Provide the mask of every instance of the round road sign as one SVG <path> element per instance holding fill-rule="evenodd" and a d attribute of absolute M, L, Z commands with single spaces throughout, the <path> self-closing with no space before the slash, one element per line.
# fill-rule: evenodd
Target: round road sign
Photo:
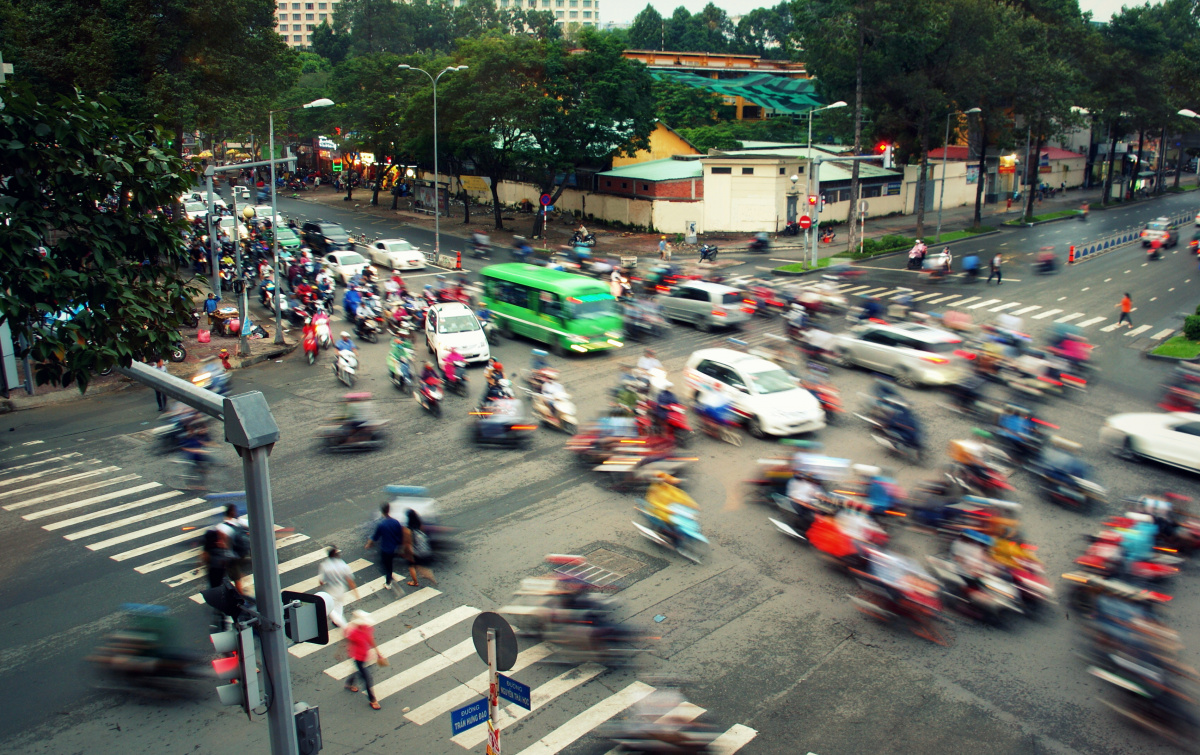
<path fill-rule="evenodd" d="M 799 218 L 799 224 L 800 228 L 806 230 L 810 228 L 812 224 L 812 221 L 810 217 L 806 215 L 804 215 Z"/>
<path fill-rule="evenodd" d="M 499 671 L 506 671 L 511 669 L 515 663 L 518 652 L 515 634 L 506 620 L 498 614 L 491 612 L 482 612 L 476 616 L 472 626 L 472 639 L 478 655 L 486 664 L 488 659 L 487 650 L 487 629 L 494 629 L 496 633 L 496 642 L 497 666 Z"/>
<path fill-rule="evenodd" d="M 540 197 L 540 204 L 547 207 L 551 205 L 552 199 L 551 194 L 542 194 Z"/>

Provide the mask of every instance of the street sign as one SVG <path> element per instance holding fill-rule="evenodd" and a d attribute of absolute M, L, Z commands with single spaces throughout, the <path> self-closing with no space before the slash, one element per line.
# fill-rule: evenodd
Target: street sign
<path fill-rule="evenodd" d="M 461 708 L 451 711 L 452 735 L 457 735 L 474 727 L 482 724 L 488 720 L 488 703 L 487 698 L 482 698 Z"/>
<path fill-rule="evenodd" d="M 861 200 L 860 205 L 860 212 L 864 214 L 868 212 L 869 208 L 869 203 L 865 200 Z"/>
<path fill-rule="evenodd" d="M 530 687 L 502 674 L 498 674 L 498 694 L 502 697 L 528 710 L 531 710 L 531 692 Z"/>
<path fill-rule="evenodd" d="M 808 215 L 804 215 L 799 218 L 799 224 L 800 228 L 806 230 L 810 228 L 812 224 L 812 219 Z"/>
<path fill-rule="evenodd" d="M 542 194 L 540 197 L 540 203 L 542 206 L 549 207 L 552 202 L 552 198 L 550 194 Z"/>
<path fill-rule="evenodd" d="M 512 668 L 515 663 L 517 655 L 517 644 L 514 632 L 506 620 L 498 614 L 493 612 L 483 612 L 476 616 L 472 626 L 472 637 L 474 645 L 480 658 L 486 663 L 488 662 L 487 641 L 487 629 L 494 629 L 496 637 L 496 650 L 497 670 L 506 671 Z"/>

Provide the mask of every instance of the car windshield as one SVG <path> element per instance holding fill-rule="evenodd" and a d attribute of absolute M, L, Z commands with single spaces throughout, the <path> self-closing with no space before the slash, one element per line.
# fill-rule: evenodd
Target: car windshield
<path fill-rule="evenodd" d="M 597 319 L 610 316 L 615 316 L 617 312 L 614 298 L 608 295 L 593 295 L 584 300 L 577 299 L 573 297 L 568 298 L 566 310 L 568 319 Z"/>
<path fill-rule="evenodd" d="M 757 394 L 767 394 L 776 393 L 793 389 L 795 386 L 794 379 L 784 370 L 777 367 L 759 372 L 746 374 L 750 381 L 753 392 Z"/>
<path fill-rule="evenodd" d="M 721 300 L 722 303 L 728 305 L 732 305 L 740 303 L 742 299 L 742 294 L 735 292 L 727 292 L 722 295 Z"/>
<path fill-rule="evenodd" d="M 201 202 L 190 202 L 185 205 L 185 211 L 190 213 L 194 213 L 204 211 L 206 208 L 205 204 Z"/>
<path fill-rule="evenodd" d="M 481 329 L 475 317 L 471 315 L 463 314 L 464 315 L 450 316 L 442 318 L 439 324 L 439 333 L 448 334 L 469 332 Z"/>
<path fill-rule="evenodd" d="M 348 253 L 337 256 L 338 264 L 343 265 L 354 265 L 365 264 L 366 260 L 361 256 L 356 253 Z"/>
<path fill-rule="evenodd" d="M 392 242 L 386 242 L 385 247 L 388 252 L 397 252 L 410 251 L 413 247 L 406 241 L 394 241 Z"/>
<path fill-rule="evenodd" d="M 323 235 L 331 239 L 338 240 L 344 240 L 348 238 L 348 236 L 343 228 L 339 226 L 328 226 L 323 229 Z"/>
<path fill-rule="evenodd" d="M 1164 231 L 1168 230 L 1168 226 L 1166 223 L 1158 222 L 1152 222 L 1147 225 L 1147 230 L 1156 231 Z"/>
<path fill-rule="evenodd" d="M 280 241 L 294 241 L 299 239 L 294 232 L 289 228 L 283 227 L 279 229 L 278 234 Z"/>

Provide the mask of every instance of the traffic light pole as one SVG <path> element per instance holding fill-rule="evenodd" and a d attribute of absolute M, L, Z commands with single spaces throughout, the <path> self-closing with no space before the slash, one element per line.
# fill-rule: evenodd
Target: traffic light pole
<path fill-rule="evenodd" d="M 223 422 L 226 441 L 233 445 L 242 461 L 255 585 L 256 608 L 258 615 L 257 631 L 262 648 L 262 664 L 268 681 L 266 710 L 272 755 L 298 755 L 298 745 L 288 656 L 284 631 L 284 617 L 274 536 L 274 520 L 268 456 L 281 434 L 262 392 L 254 391 L 227 398 L 140 362 L 134 362 L 128 367 L 118 367 L 117 371 L 130 378 Z"/>

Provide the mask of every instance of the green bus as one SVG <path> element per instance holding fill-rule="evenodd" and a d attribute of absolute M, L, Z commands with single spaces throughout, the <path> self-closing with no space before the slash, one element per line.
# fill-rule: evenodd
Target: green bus
<path fill-rule="evenodd" d="M 581 353 L 623 346 L 622 320 L 614 298 L 604 284 L 592 278 L 523 263 L 506 263 L 485 267 L 480 272 L 484 289 L 482 301 L 491 312 L 495 327 L 506 336 L 518 334 L 547 344 L 555 354 L 562 355 L 571 350 Z"/>

